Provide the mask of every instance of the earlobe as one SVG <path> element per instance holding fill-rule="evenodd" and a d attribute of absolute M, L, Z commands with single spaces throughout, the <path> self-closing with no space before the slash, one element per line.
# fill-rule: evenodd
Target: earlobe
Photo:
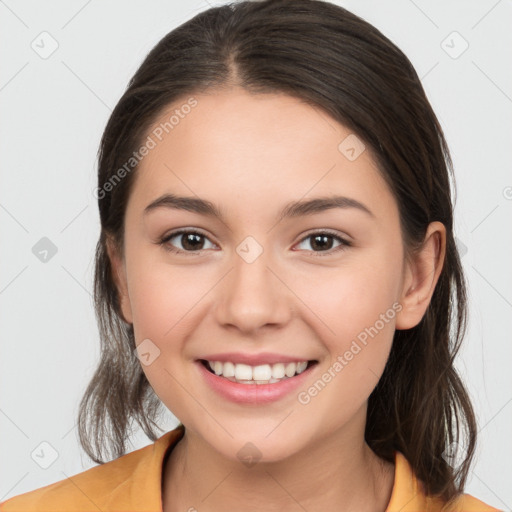
<path fill-rule="evenodd" d="M 406 263 L 405 268 L 401 300 L 402 309 L 396 317 L 396 329 L 409 329 L 416 326 L 422 319 L 429 305 L 443 267 L 446 249 L 446 230 L 443 224 L 437 221 L 429 224 L 422 247 L 411 255 Z"/>
<path fill-rule="evenodd" d="M 126 323 L 133 323 L 131 307 L 129 299 L 127 282 L 125 265 L 114 242 L 111 238 L 107 237 L 106 244 L 106 248 L 112 271 L 113 278 L 115 282 L 119 298 L 120 306 L 123 319 Z"/>

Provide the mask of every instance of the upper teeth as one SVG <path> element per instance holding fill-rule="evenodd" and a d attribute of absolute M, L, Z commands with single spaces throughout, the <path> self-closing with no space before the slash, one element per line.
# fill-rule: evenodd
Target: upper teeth
<path fill-rule="evenodd" d="M 233 377 L 237 380 L 243 380 L 266 381 L 272 379 L 280 379 L 285 377 L 292 377 L 296 374 L 302 373 L 307 368 L 308 361 L 285 363 L 277 363 L 272 365 L 266 364 L 256 366 L 252 366 L 244 364 L 235 364 L 231 362 L 208 361 L 210 368 L 214 371 L 216 375 L 221 375 L 224 377 Z"/>

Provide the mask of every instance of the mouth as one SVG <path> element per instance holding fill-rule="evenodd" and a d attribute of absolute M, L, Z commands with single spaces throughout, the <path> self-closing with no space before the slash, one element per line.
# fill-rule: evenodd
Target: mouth
<path fill-rule="evenodd" d="M 252 384 L 259 385 L 275 384 L 289 379 L 293 379 L 305 372 L 317 364 L 318 360 L 307 360 L 283 363 L 265 364 L 253 366 L 245 364 L 236 364 L 231 362 L 211 361 L 199 358 L 198 362 L 210 373 L 216 376 L 234 383 L 250 385 Z"/>

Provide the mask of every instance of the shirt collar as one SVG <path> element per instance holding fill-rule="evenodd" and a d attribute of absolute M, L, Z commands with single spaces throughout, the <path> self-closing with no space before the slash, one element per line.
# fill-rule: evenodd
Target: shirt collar
<path fill-rule="evenodd" d="M 442 503 L 436 499 L 431 497 L 427 499 L 422 482 L 417 479 L 408 461 L 400 451 L 395 451 L 395 474 L 391 497 L 385 512 L 416 512 L 420 510 L 424 512 L 439 510 Z M 170 451 L 184 435 L 184 428 L 181 424 L 179 427 L 164 434 L 154 443 L 148 464 L 138 465 L 133 476 L 133 481 L 142 483 L 141 489 L 145 489 L 144 496 L 144 510 L 162 510 L 162 480 L 164 460 Z"/>
<path fill-rule="evenodd" d="M 403 512 L 422 511 L 427 512 L 431 510 L 440 510 L 440 502 L 432 498 L 427 500 L 422 482 L 417 479 L 408 461 L 401 452 L 395 450 L 395 471 L 394 482 L 391 497 L 385 512 Z"/>

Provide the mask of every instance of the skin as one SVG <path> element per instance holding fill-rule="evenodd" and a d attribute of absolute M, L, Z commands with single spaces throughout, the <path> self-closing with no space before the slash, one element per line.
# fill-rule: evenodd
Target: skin
<path fill-rule="evenodd" d="M 352 132 L 319 110 L 285 94 L 252 95 L 239 87 L 195 95 L 198 104 L 141 162 L 126 210 L 124 254 L 119 254 L 111 243 L 107 246 L 117 281 L 124 320 L 133 324 L 137 344 L 148 338 L 160 351 L 159 357 L 143 369 L 153 389 L 170 411 L 186 426 L 185 436 L 174 448 L 163 469 L 163 511 L 190 510 L 298 511 L 302 510 L 385 511 L 393 489 L 394 465 L 380 459 L 364 441 L 367 401 L 386 365 L 395 329 L 410 329 L 420 321 L 428 306 L 444 261 L 446 231 L 437 221 L 428 227 L 423 248 L 406 260 L 397 205 L 367 149 L 351 162 L 337 147 Z M 402 308 L 322 390 L 305 405 L 298 402 L 296 391 L 271 404 L 236 404 L 220 397 L 200 379 L 195 359 L 216 352 L 270 352 L 294 355 L 303 360 L 316 359 L 319 363 L 302 390 L 306 390 L 344 353 L 365 327 L 371 326 L 395 303 Z M 277 220 L 277 214 L 287 202 L 335 194 L 354 198 L 370 208 L 373 216 L 354 208 L 336 208 L 301 217 Z M 159 208 L 144 216 L 144 208 L 163 193 L 198 196 L 216 204 L 224 214 L 225 222 L 189 211 Z M 203 232 L 196 253 L 174 254 L 156 243 L 177 228 L 195 228 Z M 249 264 L 235 250 L 250 235 L 263 247 L 263 254 Z M 318 248 L 311 234 L 329 229 L 352 243 L 336 252 L 341 243 L 332 237 L 326 249 Z M 249 441 L 261 452 L 261 459 L 250 468 L 241 462 L 236 453 Z M 166 244 L 187 251 L 186 239 L 179 235 Z M 154 124 L 168 120 L 170 112 L 186 101 L 175 103 Z"/>

